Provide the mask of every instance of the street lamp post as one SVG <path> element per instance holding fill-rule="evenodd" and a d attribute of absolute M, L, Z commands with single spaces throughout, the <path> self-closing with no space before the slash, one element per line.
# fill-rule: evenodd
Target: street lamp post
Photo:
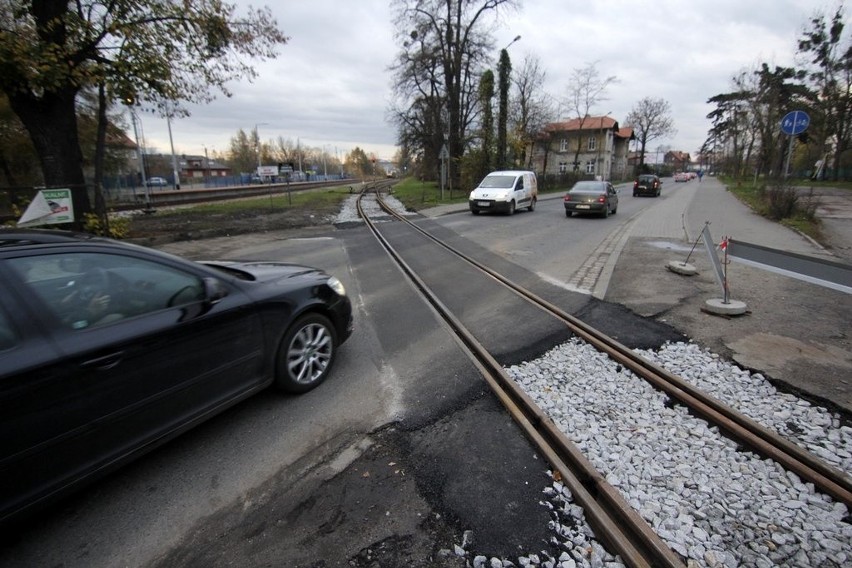
<path fill-rule="evenodd" d="M 503 50 L 507 50 L 510 46 L 521 39 L 521 35 L 517 35 L 516 37 L 503 48 Z"/>

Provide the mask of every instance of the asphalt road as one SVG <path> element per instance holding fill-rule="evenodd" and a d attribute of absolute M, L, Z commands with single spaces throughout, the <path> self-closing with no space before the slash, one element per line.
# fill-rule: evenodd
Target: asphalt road
<path fill-rule="evenodd" d="M 473 530 L 478 550 L 509 555 L 544 538 L 547 514 L 537 503 L 546 481 L 545 465 L 486 390 L 473 367 L 364 230 L 327 228 L 178 243 L 163 248 L 191 258 L 297 259 L 333 272 L 344 282 L 357 307 L 356 332 L 342 350 L 334 374 L 322 388 L 299 398 L 265 392 L 187 434 L 60 505 L 0 551 L 0 565 L 81 567 L 262 565 L 313 566 L 319 558 L 328 566 L 427 566 L 459 566 L 435 547 L 459 542 L 463 530 Z M 689 253 L 698 231 L 709 221 L 715 237 L 726 233 L 749 242 L 836 258 L 799 235 L 753 217 L 713 180 L 705 178 L 701 185 L 665 183 L 661 198 L 634 198 L 622 190 L 618 214 L 608 219 L 565 217 L 559 198 L 542 200 L 535 212 L 506 217 L 435 211 L 420 222 L 480 256 L 516 280 L 625 342 L 659 342 L 689 337 L 750 368 L 767 373 L 780 387 L 805 393 L 810 398 L 850 409 L 850 351 L 848 331 L 852 305 L 847 295 L 749 267 L 730 265 L 732 297 L 748 302 L 750 314 L 731 320 L 702 313 L 703 302 L 720 294 L 705 257 Z M 680 277 L 663 268 L 668 261 L 687 258 L 700 270 L 696 277 Z M 487 300 L 470 291 L 472 311 L 487 324 Z M 437 272 L 437 279 L 453 287 L 453 275 Z M 493 325 L 512 326 L 511 317 L 493 321 Z M 843 226 L 850 221 L 843 212 L 835 221 Z M 507 347 L 504 357 L 524 357 Z"/>

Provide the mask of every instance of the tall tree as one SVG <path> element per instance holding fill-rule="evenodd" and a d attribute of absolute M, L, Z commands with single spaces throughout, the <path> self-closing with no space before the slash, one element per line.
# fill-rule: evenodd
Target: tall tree
<path fill-rule="evenodd" d="M 640 172 L 644 164 L 645 153 L 648 142 L 659 138 L 675 136 L 676 132 L 671 114 L 671 108 L 669 102 L 661 98 L 645 97 L 636 103 L 626 118 L 626 123 L 634 128 L 640 146 L 639 161 Z"/>
<path fill-rule="evenodd" d="M 227 94 L 226 82 L 257 74 L 246 59 L 274 57 L 277 47 L 287 41 L 268 9 L 250 9 L 245 17 L 235 16 L 235 6 L 216 0 L 116 0 L 106 3 L 99 0 L 4 0 L 0 20 L 0 87 L 29 134 L 38 155 L 46 186 L 70 186 L 76 210 L 81 215 L 91 209 L 82 165 L 83 159 L 77 132 L 76 101 L 80 89 L 104 85 L 107 99 L 146 102 L 168 113 L 170 101 L 212 101 L 211 87 Z"/>
<path fill-rule="evenodd" d="M 38 174 L 38 168 L 36 156 L 33 147 L 21 122 L 11 109 L 7 97 L 0 92 L 0 181 L 7 186 L 33 186 L 41 183 L 41 178 Z"/>
<path fill-rule="evenodd" d="M 564 100 L 564 104 L 568 114 L 579 121 L 579 129 L 582 130 L 589 117 L 590 111 L 600 103 L 607 100 L 606 93 L 609 86 L 617 81 L 616 76 L 601 77 L 595 63 L 589 63 L 585 67 L 573 69 L 570 82 Z M 575 152 L 574 163 L 574 171 L 579 171 L 579 155 L 581 148 L 578 136 L 578 144 Z"/>
<path fill-rule="evenodd" d="M 543 88 L 547 74 L 541 67 L 540 61 L 535 56 L 526 56 L 522 66 L 513 78 L 514 92 L 510 119 L 512 123 L 513 141 L 515 153 L 523 167 L 528 168 L 532 165 L 532 152 L 527 153 L 540 133 L 544 132 L 545 125 L 556 120 L 555 104 L 552 98 Z"/>
<path fill-rule="evenodd" d="M 752 94 L 748 92 L 736 91 L 712 96 L 707 102 L 716 106 L 706 117 L 713 123 L 708 138 L 714 139 L 714 147 L 718 143 L 725 149 L 731 148 L 731 152 L 726 152 L 731 172 L 738 178 L 742 172 L 741 133 L 744 128 L 745 115 L 743 110 Z"/>
<path fill-rule="evenodd" d="M 508 105 L 510 82 L 510 77 L 512 68 L 508 50 L 504 48 L 501 50 L 498 65 L 498 111 L 496 145 L 496 153 L 495 162 L 496 168 L 502 170 L 507 168 L 507 135 L 508 113 Z"/>
<path fill-rule="evenodd" d="M 395 71 L 399 110 L 417 108 L 422 114 L 397 117 L 407 127 L 419 127 L 432 130 L 432 147 L 428 153 L 437 156 L 443 143 L 443 132 L 448 133 L 446 142 L 450 158 L 450 184 L 459 179 L 458 164 L 468 146 L 471 127 L 475 120 L 478 78 L 488 53 L 493 47 L 487 28 L 489 16 L 496 17 L 506 9 L 516 6 L 518 0 L 394 0 L 396 33 L 403 46 Z M 428 131 L 421 131 L 420 140 L 425 141 Z"/>
<path fill-rule="evenodd" d="M 494 126 L 493 117 L 492 101 L 494 97 L 494 75 L 492 71 L 486 70 L 482 75 L 479 91 L 480 96 L 481 116 L 480 126 L 481 130 L 480 136 L 481 140 L 482 164 L 484 171 L 480 171 L 478 177 L 482 177 L 494 169 L 493 152 L 494 141 L 493 126 Z"/>
<path fill-rule="evenodd" d="M 819 97 L 815 101 L 815 110 L 822 116 L 820 121 L 825 127 L 823 139 L 833 139 L 835 149 L 833 156 L 832 178 L 837 180 L 840 169 L 840 163 L 843 152 L 849 149 L 852 136 L 852 45 L 848 38 L 844 38 L 844 12 L 842 4 L 836 11 L 828 23 L 824 14 L 819 14 L 810 20 L 811 28 L 805 31 L 798 43 L 799 52 L 811 56 L 811 62 L 815 67 L 809 72 L 809 77 Z"/>
<path fill-rule="evenodd" d="M 764 62 L 756 73 L 758 78 L 757 91 L 753 94 L 756 104 L 762 108 L 763 121 L 761 130 L 758 134 L 760 138 L 760 155 L 758 167 L 759 171 L 770 171 L 780 177 L 784 175 L 786 153 L 789 146 L 787 137 L 780 130 L 781 120 L 786 113 L 803 105 L 809 105 L 813 93 L 803 84 L 804 72 L 790 67 L 776 66 L 772 68 Z"/>
<path fill-rule="evenodd" d="M 244 173 L 256 171 L 257 158 L 255 141 L 253 137 L 254 133 L 248 134 L 241 128 L 235 136 L 231 137 L 228 151 L 229 159 L 229 163 L 234 172 Z"/>

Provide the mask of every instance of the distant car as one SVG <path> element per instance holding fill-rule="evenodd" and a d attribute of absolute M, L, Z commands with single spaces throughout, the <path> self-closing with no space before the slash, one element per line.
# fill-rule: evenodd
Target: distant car
<path fill-rule="evenodd" d="M 352 305 L 340 281 L 320 270 L 296 264 L 257 261 L 196 263 L 151 249 L 92 236 L 53 230 L 1 229 L 0 238 L 0 433 L 0 526 L 35 512 L 39 507 L 103 475 L 273 384 L 287 392 L 303 393 L 323 383 L 331 371 L 338 349 L 353 331 Z"/>
<path fill-rule="evenodd" d="M 674 174 L 674 181 L 677 182 L 687 182 L 691 179 L 690 178 L 687 173 L 681 172 L 679 172 Z"/>
<path fill-rule="evenodd" d="M 147 185 L 150 187 L 164 187 L 168 185 L 167 179 L 160 177 L 152 177 L 147 179 Z"/>
<path fill-rule="evenodd" d="M 633 190 L 633 196 L 650 195 L 656 197 L 660 196 L 662 182 L 658 176 L 651 174 L 642 174 L 634 181 Z"/>
<path fill-rule="evenodd" d="M 617 212 L 618 200 L 618 193 L 609 181 L 579 181 L 566 193 L 563 199 L 566 216 L 571 217 L 573 213 L 594 213 L 606 217 Z"/>

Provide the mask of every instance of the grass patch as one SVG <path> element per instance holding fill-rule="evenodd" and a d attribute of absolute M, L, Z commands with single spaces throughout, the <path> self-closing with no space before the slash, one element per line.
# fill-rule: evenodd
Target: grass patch
<path fill-rule="evenodd" d="M 824 240 L 820 220 L 814 215 L 819 201 L 813 195 L 814 183 L 825 183 L 823 182 L 814 182 L 807 184 L 796 182 L 796 187 L 775 181 L 767 183 L 763 180 L 753 181 L 738 180 L 721 176 L 720 181 L 740 200 L 760 215 L 794 229 L 823 244 Z"/>
<path fill-rule="evenodd" d="M 439 183 L 432 181 L 421 181 L 409 176 L 401 180 L 393 186 L 393 195 L 405 206 L 407 210 L 416 211 L 439 205 L 467 203 L 469 190 L 451 189 L 445 188 L 442 195 Z"/>

